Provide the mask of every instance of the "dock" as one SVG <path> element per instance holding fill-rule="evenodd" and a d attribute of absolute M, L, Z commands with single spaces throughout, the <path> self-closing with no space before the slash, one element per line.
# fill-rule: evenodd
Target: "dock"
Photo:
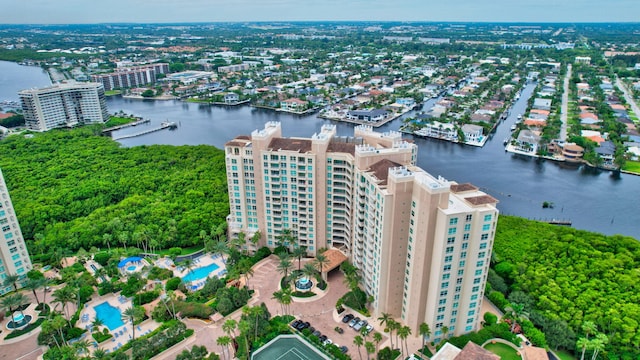
<path fill-rule="evenodd" d="M 160 127 L 158 127 L 150 129 L 140 132 L 132 134 L 124 135 L 118 137 L 114 137 L 113 140 L 119 140 L 136 137 L 140 136 L 154 132 L 166 129 L 173 129 L 177 128 L 177 124 L 174 122 L 170 122 L 166 121 L 161 123 Z"/>
<path fill-rule="evenodd" d="M 110 127 L 102 130 L 102 133 L 109 133 L 126 128 L 143 124 L 148 123 L 151 121 L 148 119 L 141 119 L 136 121 L 129 123 L 121 125 Z"/>

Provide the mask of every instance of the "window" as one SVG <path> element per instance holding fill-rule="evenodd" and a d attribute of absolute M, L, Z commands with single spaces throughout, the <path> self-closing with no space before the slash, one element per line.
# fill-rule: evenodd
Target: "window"
<path fill-rule="evenodd" d="M 449 279 L 450 278 L 450 274 L 448 273 L 444 274 L 443 273 L 442 279 L 445 280 Z"/>
<path fill-rule="evenodd" d="M 487 240 L 489 235 L 485 233 L 486 234 L 482 234 L 481 236 L 481 240 Z"/>
<path fill-rule="evenodd" d="M 491 227 L 491 224 L 484 224 L 482 228 L 483 231 L 489 231 Z"/>
<path fill-rule="evenodd" d="M 468 247 L 468 243 L 463 243 L 462 245 L 462 249 L 467 249 Z"/>
<path fill-rule="evenodd" d="M 472 316 L 475 315 L 475 310 L 472 310 L 468 311 L 468 316 Z"/>
<path fill-rule="evenodd" d="M 441 288 L 447 288 L 449 286 L 449 282 L 442 282 L 441 284 Z"/>
<path fill-rule="evenodd" d="M 478 261 L 477 260 L 476 267 L 482 267 L 484 265 L 484 261 L 482 260 Z"/>
<path fill-rule="evenodd" d="M 479 249 L 486 249 L 487 245 L 486 241 L 485 243 L 484 241 L 482 244 L 481 242 Z"/>
<path fill-rule="evenodd" d="M 446 253 L 449 254 L 449 253 L 453 253 L 454 249 L 454 247 L 452 246 L 446 248 Z M 463 244 L 463 249 L 464 247 L 464 245 L 468 245 L 467 244 Z"/>
<path fill-rule="evenodd" d="M 452 225 L 456 225 L 458 222 L 458 218 L 451 218 L 449 224 Z"/>
<path fill-rule="evenodd" d="M 451 235 L 457 234 L 456 233 L 457 229 L 455 228 L 449 228 L 448 230 L 448 234 Z"/>
<path fill-rule="evenodd" d="M 467 233 L 463 235 L 463 240 L 468 240 L 470 235 Z"/>
<path fill-rule="evenodd" d="M 484 221 L 487 222 L 492 220 L 492 215 L 490 214 L 484 216 Z"/>
<path fill-rule="evenodd" d="M 468 222 L 472 220 L 472 215 L 468 214 L 470 215 L 466 215 L 466 221 Z"/>
<path fill-rule="evenodd" d="M 443 313 L 445 311 L 445 307 L 443 306 L 444 307 L 439 307 L 438 309 L 438 313 Z"/>
<path fill-rule="evenodd" d="M 464 231 L 470 231 L 471 227 L 471 224 L 465 224 L 464 229 Z"/>
<path fill-rule="evenodd" d="M 479 286 L 474 286 L 472 289 L 473 292 L 478 292 L 479 290 Z"/>
<path fill-rule="evenodd" d="M 447 244 L 449 245 L 454 244 L 455 240 L 455 237 L 449 237 L 447 240 Z"/>
<path fill-rule="evenodd" d="M 451 256 L 446 256 L 445 259 L 445 263 L 448 263 L 452 261 L 453 257 Z"/>

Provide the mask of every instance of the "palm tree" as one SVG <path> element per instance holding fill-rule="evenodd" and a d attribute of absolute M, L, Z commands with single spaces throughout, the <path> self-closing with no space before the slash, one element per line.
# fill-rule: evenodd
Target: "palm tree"
<path fill-rule="evenodd" d="M 524 310 L 524 304 L 523 304 L 514 303 L 509 306 L 505 307 L 505 311 L 510 314 L 513 320 L 510 331 L 514 332 L 517 322 L 521 321 L 522 320 L 528 319 L 529 314 Z"/>
<path fill-rule="evenodd" d="M 47 293 L 49 290 L 49 285 L 51 284 L 51 280 L 47 278 L 42 278 L 41 281 L 42 281 L 43 293 L 43 303 L 46 304 L 46 297 Z"/>
<path fill-rule="evenodd" d="M 403 340 L 404 345 L 404 349 L 406 349 L 408 356 L 408 351 L 407 338 L 411 333 L 411 329 L 407 326 L 403 326 L 398 328 L 397 332 L 399 337 Z M 404 350 L 402 352 L 404 355 Z"/>
<path fill-rule="evenodd" d="M 324 255 L 322 254 L 317 254 L 316 256 L 315 263 L 318 268 L 321 275 L 322 279 L 326 281 L 326 275 L 327 274 L 323 273 L 324 267 L 330 263 L 329 259 Z"/>
<path fill-rule="evenodd" d="M 288 254 L 286 253 L 282 253 L 278 255 L 280 259 L 279 263 L 277 267 L 278 271 L 284 275 L 285 281 L 288 285 L 288 273 L 292 266 L 292 263 Z"/>
<path fill-rule="evenodd" d="M 106 351 L 100 348 L 98 348 L 94 350 L 92 355 L 92 359 L 100 360 L 105 359 L 107 355 Z"/>
<path fill-rule="evenodd" d="M 594 351 L 593 355 L 591 360 L 593 360 L 597 359 L 597 356 L 600 351 L 604 350 L 605 346 L 608 342 L 609 341 L 608 337 L 604 334 L 600 333 L 597 333 L 595 338 L 591 341 L 591 347 Z"/>
<path fill-rule="evenodd" d="M 589 348 L 591 344 L 591 341 L 586 338 L 582 337 L 577 340 L 576 345 L 579 349 L 582 349 L 581 357 L 580 360 L 584 360 L 585 353 L 588 347 Z"/>
<path fill-rule="evenodd" d="M 20 278 L 18 275 L 14 274 L 7 274 L 3 282 L 3 284 L 5 287 L 10 285 L 13 286 L 15 291 L 17 291 L 17 283 Z"/>
<path fill-rule="evenodd" d="M 88 341 L 89 340 L 84 339 L 76 342 L 73 344 L 73 348 L 77 351 L 78 354 L 87 354 L 88 356 L 89 352 L 90 345 Z"/>
<path fill-rule="evenodd" d="M 356 335 L 354 338 L 353 343 L 357 346 L 360 359 L 362 360 L 361 351 L 360 353 L 360 348 L 363 344 L 363 340 L 361 336 L 360 335 Z"/>
<path fill-rule="evenodd" d="M 374 332 L 373 337 L 374 342 L 375 340 L 376 346 L 376 352 L 379 348 L 379 344 L 382 340 L 383 339 L 382 336 L 379 332 Z"/>
<path fill-rule="evenodd" d="M 430 330 L 429 325 L 424 322 L 419 325 L 419 332 L 422 338 L 422 345 L 421 350 L 423 350 L 425 346 L 426 339 L 431 335 L 431 331 Z"/>
<path fill-rule="evenodd" d="M 301 258 L 307 255 L 306 247 L 302 246 L 298 246 L 300 247 L 295 247 L 292 253 L 292 256 L 298 259 L 298 271 L 301 271 Z"/>
<path fill-rule="evenodd" d="M 203 247 L 206 248 L 207 241 L 208 237 L 207 231 L 206 230 L 202 230 L 199 232 L 199 236 L 201 240 L 203 243 Z"/>
<path fill-rule="evenodd" d="M 249 340 L 249 331 L 251 328 L 251 326 L 247 320 L 240 320 L 238 324 L 238 328 L 240 332 L 241 335 L 244 335 L 244 341 L 246 346 L 245 350 L 248 358 L 250 355 L 250 350 L 249 345 L 250 347 Z"/>
<path fill-rule="evenodd" d="M 303 275 L 309 278 L 316 277 L 316 276 L 318 273 L 318 271 L 313 264 L 309 263 L 306 263 L 301 270 Z"/>
<path fill-rule="evenodd" d="M 67 303 L 75 301 L 76 297 L 76 291 L 70 286 L 66 286 L 61 288 L 54 291 L 53 296 L 55 298 L 54 302 L 61 304 L 63 313 L 68 317 L 68 315 L 66 311 L 66 307 Z M 71 326 L 71 324 L 68 325 Z"/>
<path fill-rule="evenodd" d="M 234 338 L 235 336 L 235 332 L 237 325 L 237 321 L 233 319 L 228 319 L 222 324 L 222 329 L 229 337 Z"/>
<path fill-rule="evenodd" d="M 44 286 L 44 278 L 34 279 L 28 278 L 24 285 L 24 289 L 31 290 L 35 298 L 38 305 L 40 305 L 40 304 L 36 291 L 40 288 Z"/>
<path fill-rule="evenodd" d="M 221 336 L 217 338 L 216 342 L 222 349 L 222 355 L 226 358 L 228 358 L 229 357 L 224 354 L 227 352 L 228 352 L 228 347 L 231 343 L 231 338 L 228 336 Z"/>
<path fill-rule="evenodd" d="M 293 291 L 290 287 L 286 287 L 288 288 L 282 289 L 282 304 L 284 305 L 285 311 L 285 315 L 287 315 L 290 313 L 289 308 L 290 305 L 293 301 L 293 297 L 292 295 Z"/>
<path fill-rule="evenodd" d="M 392 335 L 393 335 L 392 327 L 391 325 L 394 321 L 390 314 L 386 313 L 385 314 L 384 311 L 378 319 L 380 323 L 381 326 L 384 326 L 384 331 L 390 333 L 390 340 L 391 348 L 393 348 L 393 339 Z"/>
<path fill-rule="evenodd" d="M 364 346 L 366 350 L 367 354 L 367 358 L 368 360 L 370 359 L 370 355 L 376 352 L 376 346 L 371 342 L 365 342 Z"/>
<path fill-rule="evenodd" d="M 104 324 L 102 320 L 100 318 L 96 317 L 92 322 L 91 325 L 94 329 L 95 328 L 94 332 L 99 332 L 101 326 L 105 325 Z"/>
<path fill-rule="evenodd" d="M 28 302 L 28 298 L 24 294 L 20 293 L 14 293 L 6 296 L 0 299 L 0 306 L 5 309 L 11 312 L 12 320 L 15 324 L 14 309 L 18 308 L 23 304 Z M 22 311 L 19 312 L 22 314 Z"/>
<path fill-rule="evenodd" d="M 277 290 L 279 291 L 275 291 L 272 295 L 272 299 L 276 300 L 281 306 L 282 314 L 285 315 L 285 310 L 283 302 L 283 291 L 281 290 Z"/>
<path fill-rule="evenodd" d="M 145 311 L 143 307 L 137 306 L 126 308 L 122 315 L 124 319 L 131 322 L 132 330 L 132 337 L 134 341 L 135 339 L 135 323 L 139 320 L 144 317 Z"/>

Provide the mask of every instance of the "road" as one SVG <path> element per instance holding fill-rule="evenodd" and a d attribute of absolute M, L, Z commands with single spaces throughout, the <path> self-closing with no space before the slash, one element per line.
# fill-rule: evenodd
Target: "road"
<path fill-rule="evenodd" d="M 616 85 L 623 93 L 627 103 L 630 105 L 632 111 L 636 116 L 636 117 L 640 118 L 640 109 L 635 101 L 629 92 L 625 84 L 616 76 Z"/>
<path fill-rule="evenodd" d="M 567 71 L 566 75 L 564 79 L 562 100 L 561 109 L 561 119 L 562 123 L 560 131 L 560 141 L 566 141 L 567 135 L 568 112 L 569 94 L 569 82 L 572 75 L 572 65 L 568 63 L 567 67 Z"/>

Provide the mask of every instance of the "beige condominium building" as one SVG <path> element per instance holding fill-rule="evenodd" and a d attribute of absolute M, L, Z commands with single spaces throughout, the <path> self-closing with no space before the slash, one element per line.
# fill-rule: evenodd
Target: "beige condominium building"
<path fill-rule="evenodd" d="M 19 224 L 15 214 L 5 181 L 1 169 L 0 172 L 0 270 L 0 296 L 13 290 L 13 284 L 5 284 L 5 279 L 10 275 L 16 275 L 21 278 L 16 284 L 19 288 L 22 284 L 28 271 L 32 270 L 32 265 L 25 242 L 23 238 Z"/>
<path fill-rule="evenodd" d="M 36 131 L 47 131 L 59 127 L 71 127 L 88 123 L 105 123 L 108 119 L 105 94 L 103 85 L 98 83 L 79 83 L 71 81 L 44 88 L 23 90 L 19 92 L 26 124 L 29 129 Z"/>
<path fill-rule="evenodd" d="M 230 203 L 229 229 L 232 236 L 243 231 L 249 237 L 259 230 L 261 235 L 259 246 L 275 247 L 279 237 L 286 229 L 297 242 L 288 246 L 305 246 L 310 256 L 322 248 L 337 248 L 343 252 L 361 272 L 363 289 L 373 297 L 373 314 L 389 313 L 413 329 L 414 334 L 422 322 L 429 324 L 436 340 L 441 338 L 445 327 L 449 334 L 456 335 L 475 330 L 483 297 L 497 218 L 496 200 L 470 184 L 460 184 L 433 176 L 416 166 L 417 146 L 394 131 L 382 133 L 376 132 L 369 126 L 356 126 L 352 137 L 337 136 L 335 125 L 324 125 L 319 132 L 308 138 L 283 138 L 280 123 L 268 122 L 263 129 L 254 131 L 250 136 L 239 136 L 225 144 L 227 173 Z"/>

